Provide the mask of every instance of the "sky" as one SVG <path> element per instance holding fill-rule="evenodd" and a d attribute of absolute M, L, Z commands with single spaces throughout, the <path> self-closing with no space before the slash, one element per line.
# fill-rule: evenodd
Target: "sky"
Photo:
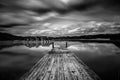
<path fill-rule="evenodd" d="M 36 35 L 40 36 L 44 35 L 51 36 L 66 36 L 90 34 L 108 33 L 112 32 L 113 33 L 119 32 L 120 28 L 119 26 L 120 16 L 120 1 L 118 0 L 0 0 L 0 32 L 9 33 L 14 35 L 23 36 Z M 92 29 L 92 31 L 89 30 Z M 102 28 L 102 32 L 101 30 Z"/>

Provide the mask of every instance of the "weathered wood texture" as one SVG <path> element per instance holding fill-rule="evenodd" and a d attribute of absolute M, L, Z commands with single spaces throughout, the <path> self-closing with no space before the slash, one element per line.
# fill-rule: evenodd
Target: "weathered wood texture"
<path fill-rule="evenodd" d="M 22 80 L 100 80 L 98 76 L 85 65 L 81 60 L 76 57 L 78 56 L 74 56 L 76 55 L 72 53 L 68 53 L 63 51 L 61 52 L 59 52 L 59 54 L 56 52 L 55 52 L 52 54 L 46 54 L 43 58 L 39 60 L 35 66 L 27 73 L 20 79 Z"/>

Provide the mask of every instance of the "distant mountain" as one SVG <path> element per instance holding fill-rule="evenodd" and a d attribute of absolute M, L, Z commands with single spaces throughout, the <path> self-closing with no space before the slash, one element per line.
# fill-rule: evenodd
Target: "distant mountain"
<path fill-rule="evenodd" d="M 22 38 L 18 36 L 17 36 L 7 33 L 1 33 L 0 31 L 0 41 L 9 40 L 18 40 Z"/>
<path fill-rule="evenodd" d="M 87 35 L 77 36 L 79 35 L 75 36 L 64 36 L 54 37 L 40 36 L 28 36 L 24 37 L 20 36 L 16 36 L 8 33 L 1 33 L 0 31 L 0 41 L 13 40 L 37 40 L 35 39 L 41 40 L 41 37 L 45 39 L 47 39 L 52 40 L 50 39 L 59 40 L 57 39 L 62 40 L 77 40 L 84 39 L 82 40 L 87 39 L 85 40 L 89 39 L 87 40 L 94 39 L 103 39 L 116 40 L 120 40 L 120 33 L 108 34 L 95 34 Z"/>
<path fill-rule="evenodd" d="M 48 37 L 47 36 L 25 36 L 23 37 L 23 36 L 16 36 L 16 35 L 13 35 L 8 33 L 2 33 L 0 32 L 0 41 L 9 41 L 10 40 L 10 41 L 13 41 L 13 40 L 33 40 L 33 41 L 35 40 L 38 39 L 38 40 L 41 40 L 41 37 L 45 39 L 48 39 Z M 50 38 L 49 39 L 50 39 Z"/>
<path fill-rule="evenodd" d="M 105 39 L 116 40 L 120 40 L 120 33 L 115 33 L 117 34 L 101 34 L 89 35 L 80 36 L 80 38 L 87 39 L 99 39 L 97 38 L 101 39 Z"/>
<path fill-rule="evenodd" d="M 115 33 L 117 34 L 99 34 L 89 35 L 75 36 L 66 36 L 58 37 L 54 37 L 54 39 L 69 39 L 67 40 L 72 39 L 70 40 L 79 39 L 77 40 L 82 39 L 89 39 L 87 40 L 92 39 L 103 39 L 116 40 L 120 40 L 120 33 Z"/>

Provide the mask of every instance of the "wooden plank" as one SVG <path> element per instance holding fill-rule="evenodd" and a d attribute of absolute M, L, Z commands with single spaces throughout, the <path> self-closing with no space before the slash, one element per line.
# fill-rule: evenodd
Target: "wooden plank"
<path fill-rule="evenodd" d="M 78 61 L 78 58 L 76 58 L 75 54 L 74 54 L 70 52 L 69 53 L 61 49 L 58 49 L 53 51 L 56 51 L 52 53 L 54 54 L 47 54 L 40 60 L 38 62 L 21 80 L 100 80 L 98 77 L 98 79 L 93 77 L 92 78 L 90 74 L 88 73 L 91 73 L 86 70 L 86 65 L 81 61 L 82 62 Z M 94 75 L 96 75 L 95 73 Z"/>

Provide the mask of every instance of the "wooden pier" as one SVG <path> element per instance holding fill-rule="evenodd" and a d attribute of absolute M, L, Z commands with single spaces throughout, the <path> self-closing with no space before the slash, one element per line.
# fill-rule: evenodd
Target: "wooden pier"
<path fill-rule="evenodd" d="M 70 52 L 66 49 L 66 50 L 59 49 L 55 49 L 51 51 L 50 54 L 47 54 L 37 62 L 35 66 L 20 79 L 21 80 L 100 80 L 100 78 L 92 71 L 79 59 L 78 58 L 74 53 Z"/>

